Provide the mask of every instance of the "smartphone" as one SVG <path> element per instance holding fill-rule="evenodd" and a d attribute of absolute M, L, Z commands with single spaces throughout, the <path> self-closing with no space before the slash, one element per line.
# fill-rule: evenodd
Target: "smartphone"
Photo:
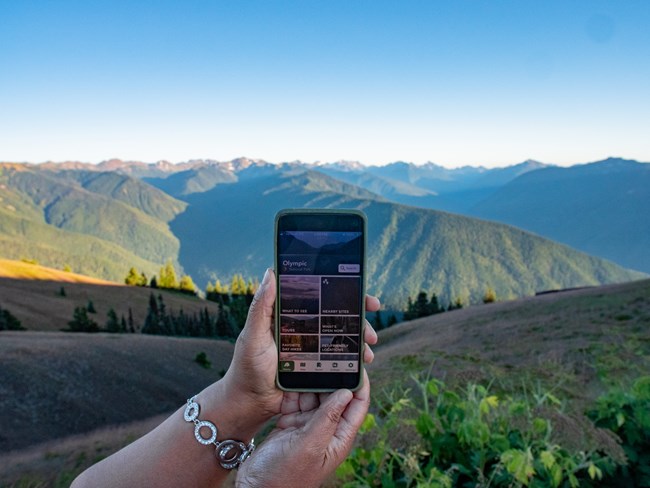
<path fill-rule="evenodd" d="M 365 214 L 357 210 L 298 209 L 280 211 L 275 218 L 275 266 L 278 292 L 275 310 L 275 327 L 278 352 L 277 384 L 281 389 L 289 391 L 331 391 L 342 388 L 354 390 L 361 386 L 363 375 L 363 331 L 365 320 L 366 222 Z"/>

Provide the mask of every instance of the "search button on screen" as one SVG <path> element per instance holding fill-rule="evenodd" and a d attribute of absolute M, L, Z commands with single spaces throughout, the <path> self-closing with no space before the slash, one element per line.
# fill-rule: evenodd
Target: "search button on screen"
<path fill-rule="evenodd" d="M 360 271 L 360 265 L 358 264 L 339 264 L 338 269 L 339 273 L 359 273 Z"/>

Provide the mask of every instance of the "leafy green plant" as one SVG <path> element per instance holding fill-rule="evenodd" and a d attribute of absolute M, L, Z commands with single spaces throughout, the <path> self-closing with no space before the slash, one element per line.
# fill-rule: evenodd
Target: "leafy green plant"
<path fill-rule="evenodd" d="M 451 389 L 438 379 L 414 377 L 414 388 L 388 391 L 379 402 L 376 413 L 368 416 L 363 426 L 361 443 L 336 472 L 345 482 L 346 487 L 371 486 L 394 487 L 415 487 L 488 486 L 573 487 L 594 485 L 616 470 L 618 461 L 598 445 L 585 441 L 582 446 L 563 445 L 554 431 L 554 419 L 568 419 L 560 409 L 561 403 L 553 394 L 538 394 L 517 398 L 496 395 L 485 386 L 469 382 L 464 389 Z M 593 423 L 584 427 L 596 431 Z"/>
<path fill-rule="evenodd" d="M 637 379 L 629 389 L 616 388 L 598 400 L 596 407 L 587 413 L 599 427 L 607 428 L 619 436 L 627 459 L 627 464 L 617 466 L 614 476 L 617 480 L 616 486 L 650 486 L 650 376 L 644 376 Z"/>

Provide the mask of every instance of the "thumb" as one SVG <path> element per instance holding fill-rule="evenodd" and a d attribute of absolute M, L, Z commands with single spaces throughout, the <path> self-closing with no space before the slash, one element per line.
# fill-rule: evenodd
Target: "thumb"
<path fill-rule="evenodd" d="M 275 274 L 273 270 L 268 268 L 265 273 L 262 281 L 254 296 L 249 309 L 244 331 L 250 337 L 254 338 L 268 335 L 268 333 L 273 323 L 274 313 L 274 305 L 276 297 L 276 289 Z"/>
<path fill-rule="evenodd" d="M 338 428 L 344 411 L 353 398 L 352 392 L 346 389 L 342 389 L 334 392 L 323 402 L 305 427 L 305 431 L 304 435 L 314 447 L 322 451 L 328 447 Z"/>

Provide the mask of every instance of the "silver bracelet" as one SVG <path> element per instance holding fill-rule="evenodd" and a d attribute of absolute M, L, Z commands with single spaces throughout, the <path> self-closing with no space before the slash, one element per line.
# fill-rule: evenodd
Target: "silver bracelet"
<path fill-rule="evenodd" d="M 215 454 L 221 466 L 226 469 L 232 469 L 237 467 L 246 460 L 255 449 L 254 439 L 246 446 L 243 442 L 232 440 L 217 441 L 217 427 L 211 422 L 198 419 L 200 409 L 199 405 L 195 400 L 197 395 L 195 395 L 187 400 L 187 405 L 184 412 L 184 420 L 195 424 L 194 434 L 196 439 L 200 444 L 205 445 L 212 444 L 216 446 L 216 450 Z M 210 429 L 212 435 L 208 438 L 202 437 L 200 430 L 204 427 Z"/>

